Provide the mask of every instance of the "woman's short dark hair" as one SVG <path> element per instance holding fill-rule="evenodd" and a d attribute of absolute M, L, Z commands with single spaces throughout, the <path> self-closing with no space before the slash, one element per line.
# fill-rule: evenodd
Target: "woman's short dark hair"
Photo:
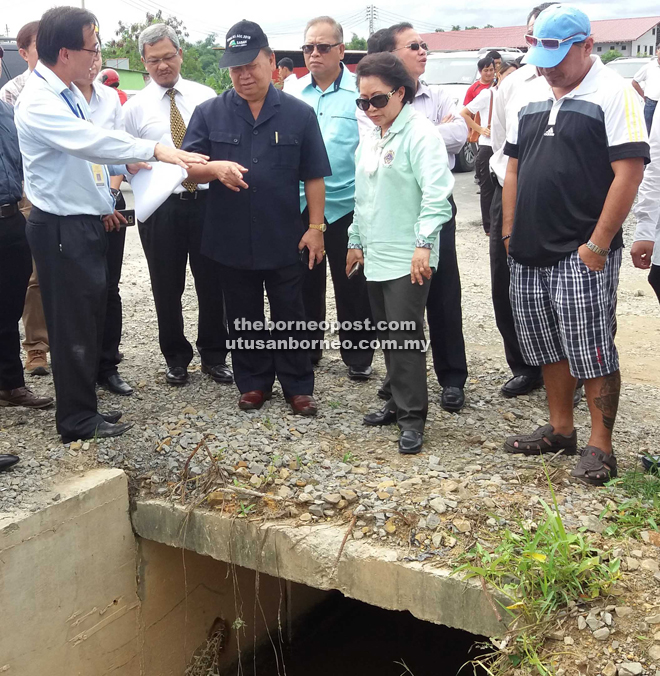
<path fill-rule="evenodd" d="M 402 22 L 378 31 L 378 40 L 373 46 L 368 42 L 368 53 L 385 52 L 393 52 L 396 48 L 396 40 L 398 35 L 406 30 L 413 29 L 412 23 Z"/>
<path fill-rule="evenodd" d="M 37 35 L 37 48 L 39 59 L 47 65 L 56 65 L 61 48 L 80 50 L 84 48 L 84 27 L 97 25 L 97 19 L 92 13 L 84 9 L 66 6 L 60 6 L 47 11 L 41 18 Z"/>
<path fill-rule="evenodd" d="M 502 61 L 499 68 L 499 74 L 504 74 L 508 70 L 512 68 L 517 69 L 521 66 L 517 61 Z"/>
<path fill-rule="evenodd" d="M 403 100 L 404 103 L 411 103 L 415 95 L 415 84 L 403 64 L 396 55 L 389 52 L 380 52 L 382 53 L 370 54 L 363 58 L 359 63 L 356 70 L 357 81 L 358 87 L 361 78 L 366 77 L 377 77 L 392 89 L 398 90 L 401 86 L 405 88 L 405 92 Z"/>
<path fill-rule="evenodd" d="M 33 21 L 24 25 L 18 32 L 16 38 L 17 46 L 21 49 L 28 50 L 38 34 L 39 21 Z"/>
<path fill-rule="evenodd" d="M 480 72 L 484 69 L 494 65 L 494 62 L 492 58 L 488 57 L 484 57 L 478 61 L 478 71 Z"/>

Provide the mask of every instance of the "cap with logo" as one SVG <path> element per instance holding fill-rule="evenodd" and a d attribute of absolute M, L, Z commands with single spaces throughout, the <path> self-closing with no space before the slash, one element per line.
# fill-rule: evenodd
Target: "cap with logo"
<path fill-rule="evenodd" d="M 226 36 L 226 48 L 222 57 L 219 62 L 219 67 L 224 68 L 241 66 L 251 63 L 258 55 L 261 49 L 269 46 L 267 37 L 259 25 L 253 22 L 247 20 L 243 20 L 231 27 Z"/>
<path fill-rule="evenodd" d="M 557 66 L 566 56 L 571 46 L 576 43 L 585 41 L 591 35 L 591 27 L 589 19 L 585 13 L 573 6 L 565 4 L 557 4 L 549 7 L 540 13 L 535 21 L 533 29 L 533 36 L 538 39 L 536 46 L 531 47 L 522 61 L 542 68 L 551 68 Z M 551 48 L 544 47 L 544 41 L 559 41 L 557 48 L 553 43 Z"/>

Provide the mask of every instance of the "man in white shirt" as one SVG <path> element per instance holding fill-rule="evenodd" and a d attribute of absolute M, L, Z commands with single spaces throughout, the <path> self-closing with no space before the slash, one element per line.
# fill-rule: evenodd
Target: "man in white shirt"
<path fill-rule="evenodd" d="M 633 87 L 645 101 L 644 112 L 644 116 L 648 132 L 650 133 L 655 109 L 660 98 L 660 45 L 656 51 L 656 58 L 651 61 L 640 68 L 633 78 L 632 83 Z M 640 85 L 644 83 L 644 88 Z"/>
<path fill-rule="evenodd" d="M 166 382 L 171 385 L 185 385 L 188 380 L 188 368 L 193 356 L 193 348 L 185 336 L 181 300 L 183 294 L 188 260 L 194 277 L 198 303 L 198 329 L 196 345 L 201 357 L 203 372 L 219 383 L 233 383 L 233 374 L 226 365 L 227 333 L 222 286 L 217 263 L 201 253 L 201 241 L 208 186 L 185 180 L 150 218 L 138 224 L 139 232 L 149 269 L 158 322 L 160 347 L 167 364 Z M 176 31 L 165 24 L 153 24 L 139 35 L 139 47 L 142 60 L 151 77 L 151 83 L 128 101 L 123 109 L 126 132 L 139 138 L 157 141 L 165 138 L 179 148 L 196 105 L 217 96 L 212 88 L 181 78 L 182 52 Z"/>
<path fill-rule="evenodd" d="M 20 55 L 26 62 L 28 66 L 27 70 L 7 82 L 0 90 L 0 99 L 13 106 L 21 92 L 28 78 L 37 64 L 38 56 L 36 45 L 36 37 L 39 25 L 39 21 L 33 21 L 21 27 L 16 37 L 17 46 Z"/>
<path fill-rule="evenodd" d="M 292 59 L 288 57 L 284 57 L 277 62 L 279 76 L 282 83 L 282 88 L 285 92 L 294 89 L 298 79 L 294 72 L 293 73 L 294 65 Z"/>
<path fill-rule="evenodd" d="M 441 405 L 445 410 L 453 412 L 459 411 L 465 403 L 464 386 L 467 379 L 467 364 L 462 326 L 461 289 L 455 242 L 455 206 L 452 196 L 450 201 L 454 210 L 454 217 L 443 225 L 440 235 L 440 256 L 438 268 L 433 278 L 427 302 L 427 317 L 435 372 L 442 389 Z M 378 40 L 371 40 L 369 46 L 373 52 L 389 51 L 397 55 L 418 86 L 412 106 L 436 125 L 446 145 L 450 170 L 455 166 L 455 156 L 467 141 L 468 129 L 449 94 L 441 86 L 429 86 L 421 79 L 425 70 L 428 48 L 410 23 L 400 23 L 378 32 Z"/>
<path fill-rule="evenodd" d="M 660 108 L 656 108 L 654 116 L 659 118 L 652 127 L 649 138 L 650 144 L 651 163 L 646 167 L 643 180 L 638 193 L 638 200 L 634 208 L 637 224 L 631 249 L 631 257 L 636 268 L 650 271 L 648 279 L 660 302 Z"/>

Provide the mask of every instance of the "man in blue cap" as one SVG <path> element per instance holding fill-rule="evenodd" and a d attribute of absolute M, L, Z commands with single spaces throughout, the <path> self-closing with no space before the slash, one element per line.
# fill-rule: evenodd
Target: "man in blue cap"
<path fill-rule="evenodd" d="M 530 49 L 524 60 L 537 67 L 541 76 L 521 91 L 517 120 L 507 132 L 505 154 L 509 156 L 503 191 L 503 240 L 510 256 L 511 282 L 510 293 L 516 329 L 526 363 L 542 366 L 550 413 L 549 423 L 530 434 L 510 436 L 504 445 L 507 452 L 534 455 L 549 453 L 577 454 L 577 437 L 573 422 L 573 395 L 577 378 L 584 379 L 591 420 L 591 436 L 572 475 L 589 484 L 602 485 L 617 474 L 616 463 L 612 448 L 612 433 L 618 406 L 620 383 L 618 355 L 614 343 L 616 324 L 616 296 L 623 243 L 621 226 L 631 208 L 649 158 L 649 144 L 641 106 L 633 89 L 592 55 L 593 42 L 589 18 L 575 7 L 559 4 L 547 8 L 537 17 L 532 34 L 525 37 Z"/>

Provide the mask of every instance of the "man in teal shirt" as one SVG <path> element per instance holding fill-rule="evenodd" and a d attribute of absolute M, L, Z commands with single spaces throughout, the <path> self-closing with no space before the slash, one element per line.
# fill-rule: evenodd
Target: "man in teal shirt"
<path fill-rule="evenodd" d="M 339 336 L 342 343 L 341 356 L 349 371 L 349 377 L 355 380 L 367 380 L 372 372 L 373 348 L 369 345 L 378 338 L 374 328 L 364 329 L 366 322 L 372 321 L 364 273 L 360 270 L 348 280 L 345 270 L 349 227 L 353 220 L 355 185 L 355 152 L 359 142 L 359 135 L 355 101 L 358 96 L 354 76 L 342 62 L 344 54 L 343 29 L 334 19 L 325 16 L 313 19 L 308 23 L 305 32 L 303 51 L 306 65 L 310 73 L 299 80 L 296 89 L 291 93 L 311 105 L 316 113 L 331 165 L 332 175 L 325 179 L 326 196 L 325 209 L 326 232 L 324 241 L 334 287 L 338 320 L 342 324 L 352 323 L 353 329 L 340 329 Z M 304 288 L 305 311 L 309 322 L 321 322 L 325 321 L 326 265 L 325 260 L 310 272 Z M 304 220 L 308 219 L 304 191 L 301 184 L 301 208 Z M 309 331 L 310 340 L 323 340 L 323 330 Z M 321 357 L 321 349 L 312 351 L 312 358 L 316 363 Z"/>

